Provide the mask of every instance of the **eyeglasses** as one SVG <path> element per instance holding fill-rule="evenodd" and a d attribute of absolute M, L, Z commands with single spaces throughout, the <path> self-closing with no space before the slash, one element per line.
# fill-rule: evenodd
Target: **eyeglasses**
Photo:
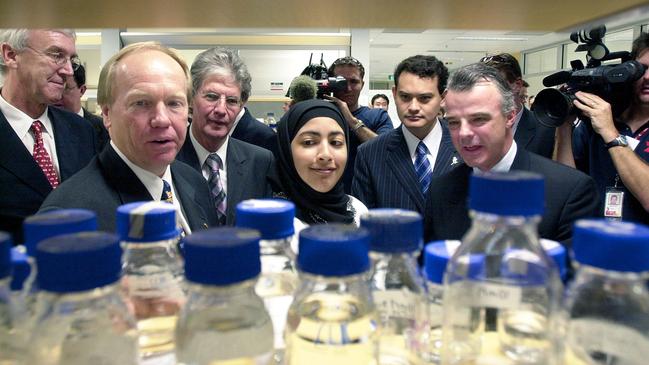
<path fill-rule="evenodd" d="M 215 105 L 224 99 L 225 101 L 226 107 L 230 109 L 235 109 L 241 105 L 241 101 L 240 97 L 223 95 L 215 93 L 209 92 L 202 95 L 202 96 L 206 101 L 212 105 Z"/>
<path fill-rule="evenodd" d="M 26 48 L 31 50 L 37 54 L 44 56 L 48 58 L 58 66 L 65 66 L 66 62 L 70 61 L 73 71 L 77 71 L 81 65 L 81 60 L 76 56 L 71 57 L 69 58 L 65 56 L 62 52 L 52 51 L 43 52 L 36 49 L 30 46 L 26 46 Z"/>

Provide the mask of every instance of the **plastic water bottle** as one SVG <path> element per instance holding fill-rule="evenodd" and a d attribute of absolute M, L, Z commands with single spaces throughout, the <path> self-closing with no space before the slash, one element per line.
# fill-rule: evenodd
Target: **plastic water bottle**
<path fill-rule="evenodd" d="M 566 321 L 566 365 L 643 365 L 649 362 L 649 292 L 647 283 L 649 282 L 649 227 L 638 224 L 606 220 L 581 220 L 575 224 L 573 236 L 574 259 L 579 263 L 574 280 L 569 286 L 564 304 L 563 315 Z"/>
<path fill-rule="evenodd" d="M 442 344 L 443 278 L 448 262 L 459 246 L 461 242 L 458 240 L 446 240 L 444 241 L 436 241 L 428 243 L 424 250 L 424 274 L 426 281 L 428 310 L 427 315 L 426 331 L 422 331 L 420 357 L 428 363 L 439 364 L 441 360 Z"/>
<path fill-rule="evenodd" d="M 180 231 L 177 224 L 175 207 L 169 203 L 152 201 L 126 204 L 118 207 L 116 227 L 124 248 L 122 285 L 133 308 L 139 334 L 140 353 L 144 358 L 173 353 L 174 346 L 173 335 L 178 313 L 185 302 L 185 294 L 182 287 L 183 271 L 183 261 L 178 249 Z"/>
<path fill-rule="evenodd" d="M 0 364 L 5 365 L 17 365 L 22 363 L 22 359 L 24 339 L 18 324 L 18 319 L 17 308 L 13 302 L 10 287 L 11 275 L 11 269 L 10 250 L 12 243 L 10 235 L 4 232 L 0 232 Z"/>
<path fill-rule="evenodd" d="M 217 228 L 194 233 L 185 238 L 185 273 L 188 289 L 188 302 L 181 312 L 175 332 L 178 364 L 186 365 L 267 364 L 270 360 L 273 348 L 273 332 L 272 323 L 262 300 L 255 292 L 255 282 L 261 270 L 259 255 L 259 233 L 255 230 L 239 228 Z"/>
<path fill-rule="evenodd" d="M 371 288 L 379 319 L 380 332 L 379 345 L 379 361 L 380 365 L 421 364 L 418 354 L 419 341 L 418 337 L 425 322 L 425 291 L 423 281 L 418 271 L 417 259 L 422 247 L 423 236 L 422 217 L 416 212 L 398 209 L 374 209 L 361 216 L 361 226 L 370 232 L 370 256 L 372 265 Z"/>
<path fill-rule="evenodd" d="M 294 300 L 289 309 L 286 333 L 286 364 L 291 365 L 360 365 L 377 364 L 378 356 L 378 346 L 377 317 L 368 280 L 370 265 L 368 253 L 369 233 L 366 229 L 341 224 L 314 225 L 301 231 L 299 235 L 299 251 L 297 262 L 300 281 Z"/>
<path fill-rule="evenodd" d="M 277 126 L 277 122 L 275 118 L 274 112 L 268 112 L 266 117 L 265 119 L 265 123 L 275 131 L 276 131 Z"/>
<path fill-rule="evenodd" d="M 27 258 L 30 267 L 28 276 L 24 282 L 23 287 L 23 292 L 25 297 L 27 309 L 29 313 L 33 314 L 33 307 L 35 298 L 34 294 L 38 289 L 35 280 L 37 276 L 37 269 L 34 258 L 37 245 L 42 240 L 59 235 L 66 234 L 97 230 L 97 221 L 96 214 L 90 210 L 78 209 L 61 209 L 30 216 L 25 219 L 23 225 Z"/>
<path fill-rule="evenodd" d="M 558 308 L 562 287 L 557 267 L 544 251 L 539 242 L 537 225 L 541 218 L 544 204 L 544 183 L 541 175 L 525 172 L 475 174 L 471 177 L 469 206 L 472 211 L 473 223 L 447 267 L 444 283 L 443 320 L 443 364 L 556 364 L 559 341 L 556 331 Z"/>
<path fill-rule="evenodd" d="M 275 353 L 273 357 L 275 363 L 283 363 L 285 345 L 283 337 L 288 309 L 293 299 L 293 294 L 297 285 L 297 273 L 294 266 L 295 256 L 290 246 L 294 233 L 294 227 L 295 205 L 289 201 L 277 199 L 253 199 L 241 202 L 237 205 L 236 226 L 257 229 L 261 234 L 260 247 L 261 275 L 257 282 L 255 289 L 257 294 L 263 299 L 273 323 L 275 344 L 274 342 Z"/>
<path fill-rule="evenodd" d="M 84 232 L 57 236 L 42 241 L 37 245 L 36 259 L 39 269 L 37 279 L 40 290 L 37 296 L 36 324 L 30 342 L 27 364 L 50 365 L 86 365 L 91 364 L 114 365 L 136 365 L 138 360 L 137 334 L 135 320 L 130 313 L 119 291 L 119 281 L 121 273 L 121 258 L 122 252 L 117 235 L 100 232 Z"/>
<path fill-rule="evenodd" d="M 565 247 L 556 241 L 541 238 L 540 242 L 543 248 L 546 253 L 555 263 L 559 271 L 559 274 L 562 282 L 565 284 L 568 278 L 569 271 L 568 268 L 568 260 L 567 253 Z"/>

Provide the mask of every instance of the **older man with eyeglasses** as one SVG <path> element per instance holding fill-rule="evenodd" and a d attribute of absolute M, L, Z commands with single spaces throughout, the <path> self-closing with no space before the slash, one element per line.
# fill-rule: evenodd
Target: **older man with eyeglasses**
<path fill-rule="evenodd" d="M 269 150 L 231 137 L 231 132 L 251 89 L 251 79 L 246 66 L 235 50 L 226 48 L 215 47 L 207 50 L 198 55 L 191 67 L 192 89 L 193 93 L 191 122 L 184 145 L 178 154 L 177 159 L 190 165 L 200 172 L 207 181 L 215 203 L 215 209 L 221 225 L 234 225 L 236 204 L 246 199 L 271 197 L 276 180 L 274 156 Z"/>
<path fill-rule="evenodd" d="M 36 213 L 46 196 L 62 182 L 85 166 L 97 152 L 98 147 L 92 127 L 76 114 L 47 106 L 60 100 L 64 91 L 66 79 L 80 66 L 75 47 L 75 33 L 70 30 L 40 29 L 8 29 L 0 32 L 0 47 L 2 54 L 0 61 L 0 70 L 4 79 L 0 95 L 0 230 L 11 232 L 15 243 L 22 243 L 22 223 L 25 217 Z"/>

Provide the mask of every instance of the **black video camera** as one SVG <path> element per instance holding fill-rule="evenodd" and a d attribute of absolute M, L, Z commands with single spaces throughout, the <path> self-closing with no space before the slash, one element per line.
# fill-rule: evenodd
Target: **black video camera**
<path fill-rule="evenodd" d="M 569 38 L 578 45 L 576 52 L 587 52 L 587 67 L 579 60 L 571 60 L 572 71 L 560 71 L 544 78 L 543 85 L 549 87 L 565 84 L 561 89 L 547 88 L 537 94 L 531 109 L 542 124 L 551 127 L 559 127 L 569 115 L 579 116 L 583 120 L 587 120 L 573 104 L 576 91 L 585 91 L 599 96 L 605 100 L 611 105 L 613 116 L 617 117 L 628 107 L 633 95 L 633 83 L 644 74 L 646 67 L 635 60 L 631 60 L 631 53 L 624 51 L 610 53 L 607 47 L 602 43 L 607 28 L 603 25 L 592 29 L 573 32 Z M 602 61 L 621 59 L 620 63 L 613 65 L 602 65 Z"/>
<path fill-rule="evenodd" d="M 311 55 L 308 66 L 302 71 L 301 75 L 305 75 L 310 77 L 316 82 L 317 88 L 317 98 L 323 99 L 323 95 L 330 95 L 336 91 L 341 91 L 347 89 L 347 81 L 343 76 L 331 77 L 328 74 L 328 70 L 323 59 L 323 54 L 321 54 L 321 59 L 319 64 L 312 63 L 312 53 Z"/>

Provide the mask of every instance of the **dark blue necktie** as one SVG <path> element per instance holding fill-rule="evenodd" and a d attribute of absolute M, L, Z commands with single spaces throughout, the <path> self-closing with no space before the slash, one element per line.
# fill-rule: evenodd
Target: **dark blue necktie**
<path fill-rule="evenodd" d="M 425 195 L 430 185 L 431 180 L 432 176 L 432 169 L 429 161 L 427 157 L 428 150 L 425 144 L 421 140 L 417 146 L 415 162 L 414 165 L 423 194 Z"/>
<path fill-rule="evenodd" d="M 173 194 L 170 185 L 167 181 L 163 180 L 163 189 L 161 197 L 161 199 L 159 200 L 169 203 L 173 203 Z"/>

